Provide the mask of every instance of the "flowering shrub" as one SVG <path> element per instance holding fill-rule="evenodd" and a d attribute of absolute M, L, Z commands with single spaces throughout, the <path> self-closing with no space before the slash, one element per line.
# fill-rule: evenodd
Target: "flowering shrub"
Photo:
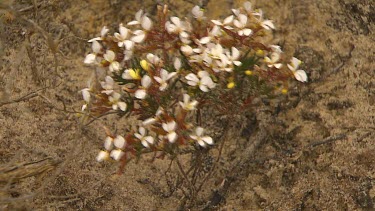
<path fill-rule="evenodd" d="M 296 58 L 284 58 L 282 50 L 279 46 L 265 42 L 275 28 L 273 22 L 264 18 L 261 10 L 253 10 L 248 1 L 240 9 L 232 9 L 232 14 L 222 20 L 208 20 L 199 6 L 193 7 L 191 19 L 169 16 L 167 7 L 159 8 L 157 16 L 154 20 L 141 10 L 136 13 L 134 20 L 126 24 L 121 23 L 117 32 L 111 35 L 107 27 L 103 27 L 100 36 L 89 40 L 92 46 L 92 52 L 86 56 L 84 63 L 95 67 L 98 71 L 106 74 L 98 86 L 93 85 L 82 90 L 85 103 L 81 109 L 90 117 L 97 117 L 114 110 L 124 117 L 135 116 L 139 124 L 130 128 L 128 134 L 113 134 L 107 130 L 103 149 L 96 158 L 99 162 L 111 159 L 125 164 L 130 160 L 138 157 L 145 153 L 154 152 L 156 157 L 179 154 L 185 148 L 197 150 L 214 146 L 216 141 L 206 133 L 202 123 L 202 112 L 213 111 L 221 115 L 237 114 L 249 109 L 251 101 L 256 97 L 265 95 L 269 96 L 286 93 L 289 79 L 294 78 L 302 82 L 307 82 L 306 71 L 298 69 L 301 61 Z"/>

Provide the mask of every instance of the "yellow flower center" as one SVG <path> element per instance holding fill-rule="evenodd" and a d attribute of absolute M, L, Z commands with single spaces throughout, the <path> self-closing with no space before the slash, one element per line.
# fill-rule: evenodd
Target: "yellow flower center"
<path fill-rule="evenodd" d="M 254 73 L 250 70 L 246 70 L 245 73 L 246 75 L 250 76 Z"/>
<path fill-rule="evenodd" d="M 145 70 L 148 71 L 150 67 L 149 68 L 149 63 L 145 60 L 141 60 L 140 63 L 141 67 Z"/>
<path fill-rule="evenodd" d="M 289 91 L 285 88 L 284 87 L 281 91 L 282 94 L 287 94 L 288 92 Z"/>
<path fill-rule="evenodd" d="M 133 70 L 135 69 L 131 69 L 129 72 L 129 74 L 133 79 L 137 80 L 141 79 L 141 77 L 139 73 L 140 73 L 140 70 L 139 69 Z"/>
<path fill-rule="evenodd" d="M 260 57 L 263 57 L 264 55 L 264 51 L 260 49 L 259 48 L 256 52 L 256 55 Z"/>
<path fill-rule="evenodd" d="M 230 89 L 234 88 L 235 87 L 235 83 L 233 82 L 231 82 L 227 84 L 227 88 Z"/>

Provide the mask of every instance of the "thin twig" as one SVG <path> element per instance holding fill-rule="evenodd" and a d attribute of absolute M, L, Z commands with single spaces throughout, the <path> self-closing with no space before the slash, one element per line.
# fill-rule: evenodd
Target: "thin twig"
<path fill-rule="evenodd" d="M 25 101 L 35 97 L 39 96 L 38 92 L 39 92 L 48 88 L 49 87 L 46 87 L 39 89 L 35 91 L 29 93 L 21 97 L 16 99 L 3 102 L 0 102 L 0 107 L 4 105 L 15 103 L 22 102 L 20 101 Z"/>
<path fill-rule="evenodd" d="M 197 193 L 196 190 L 195 186 L 192 184 L 187 175 L 185 171 L 184 171 L 182 166 L 178 158 L 179 157 L 176 157 L 176 161 L 177 161 L 178 168 L 180 172 L 183 176 L 189 185 L 190 186 L 189 190 L 190 188 L 190 197 L 195 195 Z"/>
<path fill-rule="evenodd" d="M 217 157 L 215 162 L 210 170 L 206 176 L 202 181 L 197 190 L 199 193 L 203 186 L 210 177 L 212 174 L 214 170 L 219 162 L 221 158 L 223 149 L 229 133 L 229 123 L 228 123 L 225 128 L 225 134 L 223 135 L 223 139 L 219 149 L 219 153 Z"/>
<path fill-rule="evenodd" d="M 307 148 L 311 147 L 315 147 L 321 145 L 331 143 L 335 141 L 340 140 L 346 138 L 346 134 L 338 134 L 340 135 L 336 135 L 328 137 L 321 141 L 316 142 L 309 144 L 306 146 Z"/>

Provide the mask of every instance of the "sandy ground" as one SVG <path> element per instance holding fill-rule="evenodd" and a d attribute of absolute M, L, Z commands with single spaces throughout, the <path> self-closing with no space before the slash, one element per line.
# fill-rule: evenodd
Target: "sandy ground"
<path fill-rule="evenodd" d="M 79 90 L 86 86 L 86 82 L 92 71 L 82 63 L 84 57 L 91 49 L 85 40 L 97 36 L 102 26 L 106 25 L 113 29 L 121 22 L 130 21 L 140 6 L 155 15 L 157 1 L 112 0 L 107 1 L 93 0 L 78 1 L 38 0 L 34 1 L 20 0 L 11 4 L 16 13 L 1 9 L 0 54 L 0 210 L 175 210 L 179 209 L 206 210 L 359 210 L 375 208 L 375 45 L 375 5 L 372 0 L 298 0 L 279 0 L 259 1 L 255 5 L 263 9 L 268 18 L 275 20 L 276 25 L 275 42 L 282 46 L 287 55 L 293 55 L 304 61 L 304 68 L 309 76 L 309 82 L 305 84 L 296 83 L 285 99 L 275 102 L 264 103 L 251 115 L 239 118 L 231 124 L 221 160 L 212 177 L 205 185 L 196 202 L 189 206 L 183 205 L 184 195 L 180 189 L 175 190 L 167 183 L 176 180 L 178 173 L 175 168 L 167 171 L 169 160 L 158 160 L 152 163 L 147 158 L 135 163 L 129 163 L 123 175 L 116 175 L 117 166 L 113 163 L 96 163 L 95 157 L 105 137 L 101 126 L 105 125 L 112 129 L 127 123 L 116 117 L 105 117 L 84 128 L 80 127 L 78 118 L 73 112 L 79 110 L 82 102 Z M 233 5 L 238 6 L 242 1 L 206 1 L 209 16 L 227 15 Z M 191 9 L 196 1 L 181 1 L 168 1 L 171 9 L 182 15 Z M 0 1 L 0 5 L 6 5 L 11 1 Z M 26 23 L 25 19 L 32 20 L 35 24 Z"/>

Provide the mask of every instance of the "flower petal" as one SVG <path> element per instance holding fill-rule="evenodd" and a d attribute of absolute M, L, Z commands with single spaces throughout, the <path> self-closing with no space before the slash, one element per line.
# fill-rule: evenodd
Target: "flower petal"
<path fill-rule="evenodd" d="M 146 132 L 145 128 L 143 127 L 139 127 L 139 133 L 143 136 L 145 136 Z"/>
<path fill-rule="evenodd" d="M 142 23 L 141 24 L 143 29 L 147 30 L 148 31 L 151 29 L 152 25 L 151 19 L 146 16 L 145 15 L 142 19 Z"/>
<path fill-rule="evenodd" d="M 206 44 L 210 42 L 211 40 L 211 38 L 207 36 L 208 37 L 204 37 L 199 40 L 200 43 L 202 44 Z"/>
<path fill-rule="evenodd" d="M 142 89 L 138 89 L 135 93 L 135 97 L 139 99 L 145 99 L 147 95 L 146 90 Z"/>
<path fill-rule="evenodd" d="M 101 46 L 99 42 L 95 41 L 93 41 L 92 45 L 92 49 L 94 53 L 99 53 L 100 52 L 102 47 Z"/>
<path fill-rule="evenodd" d="M 181 61 L 177 56 L 174 61 L 174 67 L 177 71 L 178 70 L 180 69 L 182 65 Z"/>
<path fill-rule="evenodd" d="M 131 42 L 132 41 L 136 43 L 142 43 L 143 42 L 145 38 L 145 34 L 142 34 L 134 36 L 131 38 Z"/>
<path fill-rule="evenodd" d="M 203 141 L 200 137 L 197 141 L 200 146 L 205 147 L 206 145 L 204 141 Z"/>
<path fill-rule="evenodd" d="M 156 122 L 156 119 L 154 118 L 149 118 L 147 119 L 142 122 L 143 126 L 146 126 L 152 124 Z"/>
<path fill-rule="evenodd" d="M 303 70 L 298 70 L 294 72 L 294 75 L 297 80 L 303 82 L 307 82 L 307 75 L 305 71 Z"/>
<path fill-rule="evenodd" d="M 176 125 L 177 126 L 175 121 L 172 121 L 167 123 L 168 132 L 173 131 L 176 129 Z"/>
<path fill-rule="evenodd" d="M 204 131 L 205 130 L 201 127 L 197 127 L 196 130 L 197 137 L 198 136 L 202 136 Z"/>
<path fill-rule="evenodd" d="M 152 82 L 151 78 L 147 75 L 144 75 L 141 80 L 141 83 L 144 88 L 148 88 L 151 84 Z"/>
<path fill-rule="evenodd" d="M 127 104 L 124 102 L 118 102 L 117 104 L 120 109 L 120 110 L 125 111 L 127 107 Z"/>
<path fill-rule="evenodd" d="M 112 51 L 111 50 L 107 50 L 105 54 L 103 56 L 106 61 L 111 62 L 115 60 L 115 53 Z"/>
<path fill-rule="evenodd" d="M 92 54 L 88 54 L 85 58 L 84 63 L 87 64 L 91 64 L 95 63 L 96 59 L 96 55 L 91 53 Z"/>
<path fill-rule="evenodd" d="M 122 136 L 118 135 L 114 140 L 114 146 L 120 149 L 121 149 L 125 148 L 126 142 L 124 138 Z"/>
<path fill-rule="evenodd" d="M 149 148 L 149 145 L 147 141 L 145 140 L 141 140 L 142 145 L 146 148 Z"/>
<path fill-rule="evenodd" d="M 213 139 L 211 137 L 207 136 L 203 137 L 202 136 L 203 141 L 210 145 L 214 144 L 213 143 Z"/>
<path fill-rule="evenodd" d="M 179 18 L 174 16 L 175 17 L 172 17 L 170 18 L 173 24 L 175 24 L 177 26 L 181 26 L 181 22 Z"/>
<path fill-rule="evenodd" d="M 274 67 L 278 69 L 279 69 L 283 66 L 282 65 L 281 63 L 276 63 L 278 64 L 274 64 Z"/>
<path fill-rule="evenodd" d="M 168 140 L 170 143 L 174 143 L 176 140 L 178 136 L 177 137 L 177 133 L 173 131 L 174 132 L 169 133 L 167 136 Z"/>
<path fill-rule="evenodd" d="M 113 143 L 114 139 L 108 136 L 108 138 L 107 136 L 104 142 L 104 148 L 109 151 L 113 149 Z"/>
<path fill-rule="evenodd" d="M 154 138 L 152 136 L 149 136 L 145 137 L 145 139 L 148 143 L 153 144 L 154 142 Z"/>
<path fill-rule="evenodd" d="M 226 17 L 223 22 L 224 25 L 228 25 L 229 24 L 234 20 L 234 16 L 233 15 L 229 15 L 231 16 Z"/>
<path fill-rule="evenodd" d="M 100 151 L 97 156 L 96 159 L 98 162 L 101 162 L 108 159 L 109 157 L 109 153 L 106 151 Z"/>
<path fill-rule="evenodd" d="M 117 150 L 112 150 L 110 154 L 110 155 L 114 160 L 118 161 L 122 158 L 125 153 L 121 150 L 119 149 L 115 149 Z"/>
<path fill-rule="evenodd" d="M 183 45 L 185 46 L 181 46 L 180 50 L 184 53 L 184 55 L 188 56 L 192 54 L 193 52 L 193 48 L 192 47 L 188 45 Z"/>
<path fill-rule="evenodd" d="M 208 92 L 209 91 L 206 85 L 202 84 L 200 86 L 199 84 L 199 88 L 204 92 Z"/>
<path fill-rule="evenodd" d="M 200 82 L 199 81 L 199 79 L 195 74 L 191 73 L 190 73 L 186 76 L 185 77 L 186 79 L 190 81 L 192 81 L 196 83 Z"/>

